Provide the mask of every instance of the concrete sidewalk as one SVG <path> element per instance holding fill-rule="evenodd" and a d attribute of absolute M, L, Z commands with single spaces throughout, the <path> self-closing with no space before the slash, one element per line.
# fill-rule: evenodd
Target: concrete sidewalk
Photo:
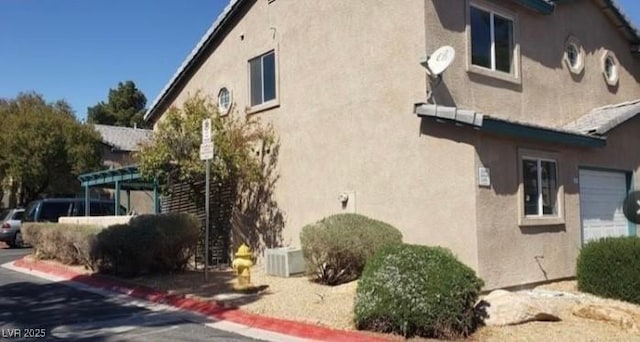
<path fill-rule="evenodd" d="M 214 326 L 218 329 L 235 332 L 242 331 L 251 331 L 251 337 L 277 341 L 302 341 L 306 340 L 325 341 L 388 341 L 397 340 L 391 337 L 386 338 L 362 332 L 336 330 L 295 321 L 266 317 L 251 313 L 232 307 L 228 307 L 212 301 L 203 301 L 185 297 L 181 295 L 173 295 L 147 287 L 137 286 L 118 280 L 97 275 L 88 275 L 77 272 L 62 265 L 56 265 L 24 258 L 2 266 L 18 271 L 61 281 L 67 281 L 89 287 L 147 301 L 185 311 L 200 314 L 217 321 Z"/>

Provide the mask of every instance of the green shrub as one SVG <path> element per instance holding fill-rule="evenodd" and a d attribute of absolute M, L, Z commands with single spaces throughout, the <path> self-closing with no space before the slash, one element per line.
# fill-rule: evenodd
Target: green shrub
<path fill-rule="evenodd" d="M 95 255 L 99 272 L 112 273 L 127 276 L 135 276 L 140 274 L 151 273 L 182 271 L 186 266 L 188 261 L 193 255 L 200 231 L 200 224 L 197 218 L 189 214 L 177 213 L 168 213 L 170 214 L 136 216 L 127 224 L 114 225 L 102 231 L 97 237 L 97 247 Z"/>
<path fill-rule="evenodd" d="M 578 288 L 582 291 L 591 293 L 602 297 L 618 299 L 633 303 L 640 304 L 640 237 L 624 237 L 606 238 L 588 243 L 581 250 L 577 263 L 577 276 Z"/>
<path fill-rule="evenodd" d="M 36 257 L 42 259 L 54 259 L 66 264 L 75 265 L 82 265 L 91 268 L 93 264 L 91 254 L 95 245 L 96 236 L 102 229 L 100 226 L 53 223 L 24 223 L 21 228 L 26 243 L 30 244 L 34 248 Z"/>
<path fill-rule="evenodd" d="M 335 285 L 351 281 L 359 278 L 367 260 L 377 251 L 383 247 L 402 243 L 402 234 L 397 229 L 386 223 L 355 214 L 339 214 L 324 218 L 316 223 L 303 227 L 300 238 L 304 257 L 308 268 L 308 273 L 318 282 L 329 285 Z"/>
<path fill-rule="evenodd" d="M 484 282 L 477 277 L 472 269 L 458 261 L 450 251 L 444 248 L 413 245 L 396 245 L 381 250 L 368 262 L 358 285 L 355 302 L 355 322 L 356 328 L 388 333 L 399 333 L 405 336 L 417 335 L 426 337 L 449 338 L 469 335 L 476 328 L 478 321 L 475 305 Z"/>

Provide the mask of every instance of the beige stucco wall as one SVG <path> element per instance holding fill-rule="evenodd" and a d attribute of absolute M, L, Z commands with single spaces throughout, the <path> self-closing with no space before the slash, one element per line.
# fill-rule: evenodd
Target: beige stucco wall
<path fill-rule="evenodd" d="M 458 144 L 430 135 L 430 131 L 447 128 L 421 127 L 421 122 L 413 113 L 413 103 L 425 101 L 425 72 L 418 62 L 425 53 L 423 0 L 401 1 L 382 0 L 372 1 L 296 1 L 256 2 L 244 18 L 231 28 L 209 59 L 202 65 L 173 102 L 177 106 L 199 89 L 215 97 L 220 87 L 227 86 L 233 91 L 236 113 L 243 116 L 248 105 L 247 60 L 276 48 L 279 83 L 279 106 L 253 115 L 272 122 L 281 141 L 279 160 L 280 178 L 277 185 L 276 198 L 286 217 L 284 244 L 299 245 L 300 228 L 325 216 L 343 211 L 337 196 L 344 191 L 355 191 L 355 201 L 348 206 L 363 214 L 386 221 L 401 229 L 407 242 L 451 247 L 467 264 L 476 267 L 477 261 L 473 188 L 473 148 L 466 144 Z"/>
<path fill-rule="evenodd" d="M 640 170 L 640 154 L 636 148 L 640 143 L 640 118 L 636 118 L 611 131 L 605 148 L 573 148 L 552 144 L 543 144 L 497 137 L 479 133 L 475 134 L 477 150 L 476 167 L 482 166 L 491 168 L 492 188 L 477 188 L 477 206 L 479 273 L 487 281 L 486 288 L 514 286 L 530 283 L 574 276 L 576 259 L 582 244 L 580 215 L 579 168 L 591 167 L 635 173 L 635 189 L 640 188 L 637 175 Z M 559 184 L 564 190 L 564 224 L 555 226 L 518 226 L 518 148 L 557 153 L 557 164 L 559 172 Z"/>
<path fill-rule="evenodd" d="M 599 106 L 640 97 L 636 78 L 640 69 L 638 62 L 628 53 L 630 45 L 591 1 L 563 3 L 552 16 L 543 16 L 504 1 L 496 2 L 515 15 L 520 53 L 520 80 L 514 83 L 467 71 L 466 0 L 352 1 L 326 0 L 320 1 L 302 0 L 295 1 L 255 2 L 245 10 L 246 14 L 227 29 L 209 56 L 170 102 L 177 107 L 198 90 L 214 98 L 224 85 L 233 91 L 233 115 L 252 115 L 273 123 L 281 142 L 276 200 L 285 214 L 284 245 L 298 245 L 301 226 L 342 210 L 337 196 L 344 191 L 355 193 L 348 207 L 360 213 L 389 222 L 402 230 L 406 242 L 450 247 L 466 263 L 477 269 L 489 288 L 516 285 L 573 275 L 580 237 L 578 185 L 572 183 L 581 164 L 632 170 L 640 165 L 627 146 L 621 154 L 616 149 L 638 129 L 636 121 L 614 132 L 606 149 L 593 150 L 532 143 L 492 136 L 465 128 L 418 119 L 413 113 L 413 103 L 426 101 L 427 80 L 418 60 L 442 45 L 453 45 L 458 55 L 434 95 L 439 104 L 471 109 L 495 116 L 553 126 L 563 125 Z M 565 225 L 559 228 L 540 227 L 522 230 L 517 224 L 518 147 L 557 151 L 560 155 L 559 166 L 565 191 Z M 248 60 L 275 48 L 278 72 L 278 105 L 254 114 L 248 107 Z M 580 40 L 586 52 L 586 67 L 582 75 L 572 75 L 562 60 L 566 37 L 571 34 Z M 614 51 L 621 65 L 619 87 L 607 87 L 601 72 L 601 54 L 604 48 Z M 493 188 L 480 188 L 475 184 L 478 166 L 491 167 Z"/>
<path fill-rule="evenodd" d="M 561 126 L 585 114 L 595 107 L 639 98 L 640 61 L 630 54 L 630 44 L 592 0 L 564 2 L 560 3 L 552 15 L 543 15 L 507 1 L 457 0 L 426 0 L 426 51 L 433 51 L 440 45 L 452 45 L 457 52 L 455 63 L 444 73 L 443 84 L 434 92 L 438 103 L 477 111 L 494 116 L 550 126 Z M 469 2 L 491 7 L 512 14 L 515 20 L 516 41 L 520 51 L 520 81 L 515 83 L 467 71 L 467 61 L 470 55 L 466 33 Z M 565 42 L 570 35 L 578 39 L 585 51 L 585 68 L 581 75 L 572 74 L 563 60 Z M 620 62 L 620 80 L 618 87 L 609 87 L 605 81 L 602 72 L 602 56 L 605 49 L 613 51 Z"/>

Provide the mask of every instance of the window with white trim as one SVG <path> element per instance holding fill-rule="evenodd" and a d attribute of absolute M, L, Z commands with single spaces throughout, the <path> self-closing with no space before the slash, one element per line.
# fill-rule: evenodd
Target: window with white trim
<path fill-rule="evenodd" d="M 525 217 L 541 217 L 548 216 L 555 217 L 559 216 L 558 203 L 558 185 L 557 162 L 554 160 L 528 157 L 521 158 L 522 165 L 523 199 L 524 206 L 523 210 Z"/>
<path fill-rule="evenodd" d="M 276 99 L 277 94 L 276 87 L 276 68 L 275 51 L 271 51 L 254 59 L 249 60 L 250 86 L 250 94 L 251 106 L 256 106 Z"/>
<path fill-rule="evenodd" d="M 222 87 L 219 92 L 218 95 L 218 109 L 221 115 L 227 114 L 231 106 L 232 97 L 231 92 L 227 87 Z"/>
<path fill-rule="evenodd" d="M 614 53 L 610 51 L 605 51 L 602 58 L 602 69 L 605 80 L 609 86 L 617 86 L 619 79 L 618 62 L 616 57 Z"/>
<path fill-rule="evenodd" d="M 471 63 L 472 65 L 488 69 L 492 71 L 498 71 L 510 74 L 514 74 L 514 20 L 495 12 L 471 5 L 470 8 L 470 17 Z"/>

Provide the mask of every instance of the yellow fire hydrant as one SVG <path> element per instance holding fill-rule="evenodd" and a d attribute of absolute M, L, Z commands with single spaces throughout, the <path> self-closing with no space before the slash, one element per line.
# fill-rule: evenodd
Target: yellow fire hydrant
<path fill-rule="evenodd" d="M 250 270 L 253 265 L 252 259 L 252 254 L 251 250 L 247 245 L 243 243 L 235 254 L 235 257 L 232 263 L 232 266 L 235 271 L 238 280 L 236 286 L 234 286 L 236 289 L 241 290 L 247 289 L 252 287 L 250 276 Z"/>

